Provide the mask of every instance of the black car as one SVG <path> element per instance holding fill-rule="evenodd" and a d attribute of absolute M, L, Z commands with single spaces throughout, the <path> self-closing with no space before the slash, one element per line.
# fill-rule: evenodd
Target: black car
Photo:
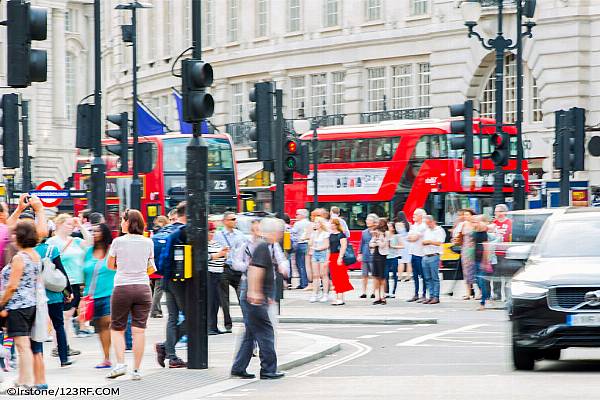
<path fill-rule="evenodd" d="M 511 298 L 509 313 L 512 324 L 512 348 L 514 368 L 521 370 L 533 370 L 536 360 L 546 359 L 559 360 L 562 349 L 570 347 L 600 347 L 600 209 L 570 209 L 559 215 L 554 215 L 547 220 L 537 238 L 524 269 L 515 275 L 511 284 Z"/>

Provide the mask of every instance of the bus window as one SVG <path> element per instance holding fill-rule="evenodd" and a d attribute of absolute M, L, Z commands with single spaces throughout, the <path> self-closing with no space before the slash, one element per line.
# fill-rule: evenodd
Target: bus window
<path fill-rule="evenodd" d="M 319 146 L 320 162 L 322 162 L 326 163 L 334 161 L 332 157 L 334 141 L 320 141 Z"/>
<path fill-rule="evenodd" d="M 232 149 L 230 143 L 225 139 L 209 138 L 207 140 L 209 148 L 208 157 L 208 166 L 209 170 L 233 170 L 233 158 Z"/>
<path fill-rule="evenodd" d="M 366 228 L 366 218 L 368 214 L 374 213 L 381 217 L 389 218 L 390 212 L 390 202 L 376 202 L 358 203 L 342 202 L 340 203 L 320 203 L 320 206 L 328 210 L 330 210 L 334 205 L 340 208 L 340 214 L 347 222 L 350 230 L 362 230 Z M 311 204 L 306 206 L 310 208 Z"/>
<path fill-rule="evenodd" d="M 369 139 L 357 139 L 352 141 L 352 146 L 351 159 L 353 162 L 358 161 L 369 161 Z"/>
<path fill-rule="evenodd" d="M 170 138 L 163 141 L 163 166 L 165 172 L 185 172 L 186 168 L 186 157 L 187 146 L 189 142 L 189 138 Z M 209 170 L 233 170 L 233 156 L 230 143 L 226 139 L 214 138 L 206 138 L 209 147 L 208 158 L 208 164 Z"/>
<path fill-rule="evenodd" d="M 448 147 L 446 135 L 434 135 L 430 137 L 430 149 L 431 151 L 430 158 L 448 158 Z"/>

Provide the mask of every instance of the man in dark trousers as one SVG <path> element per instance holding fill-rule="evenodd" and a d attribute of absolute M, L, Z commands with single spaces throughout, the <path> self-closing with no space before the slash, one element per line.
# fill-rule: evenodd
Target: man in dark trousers
<path fill-rule="evenodd" d="M 269 316 L 269 304 L 273 304 L 275 297 L 275 273 L 278 269 L 275 259 L 274 246 L 283 236 L 284 224 L 282 220 L 271 218 L 264 218 L 260 223 L 260 233 L 263 239 L 257 243 L 252 254 L 246 277 L 242 282 L 240 301 L 245 327 L 245 333 L 231 370 L 232 377 L 238 377 L 244 379 L 252 379 L 256 376 L 246 371 L 252 357 L 255 340 L 258 344 L 261 366 L 260 379 L 279 379 L 285 375 L 277 370 L 277 359 L 275 344 L 274 328 Z"/>

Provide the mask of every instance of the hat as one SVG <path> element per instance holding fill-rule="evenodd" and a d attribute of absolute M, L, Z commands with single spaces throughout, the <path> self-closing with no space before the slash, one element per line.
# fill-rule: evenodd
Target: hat
<path fill-rule="evenodd" d="M 212 231 L 216 230 L 216 224 L 213 222 L 209 221 L 208 224 L 208 231 Z"/>

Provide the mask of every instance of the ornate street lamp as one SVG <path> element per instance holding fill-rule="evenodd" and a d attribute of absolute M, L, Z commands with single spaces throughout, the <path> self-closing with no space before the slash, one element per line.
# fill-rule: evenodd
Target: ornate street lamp
<path fill-rule="evenodd" d="M 476 37 L 485 49 L 495 51 L 496 55 L 495 82 L 495 123 L 496 133 L 502 133 L 504 125 L 503 121 L 504 59 L 506 51 L 517 50 L 517 63 L 517 115 L 515 125 L 517 132 L 517 167 L 513 184 L 514 192 L 514 209 L 525 209 L 525 182 L 522 169 L 523 153 L 522 128 L 523 112 L 523 90 L 522 37 L 532 37 L 532 29 L 535 25 L 533 18 L 536 6 L 536 0 L 515 0 L 517 13 L 517 37 L 515 42 L 509 38 L 504 38 L 503 25 L 504 0 L 466 0 L 461 3 L 461 9 L 465 23 L 468 28 L 468 37 Z M 486 5 L 497 5 L 497 33 L 495 38 L 486 40 L 475 30 L 481 16 L 482 2 Z M 504 183 L 504 179 L 502 167 L 496 166 L 494 181 L 494 204 L 504 203 L 504 196 L 502 191 Z M 523 24 L 523 17 L 527 19 Z M 525 26 L 526 31 L 522 32 Z"/>

